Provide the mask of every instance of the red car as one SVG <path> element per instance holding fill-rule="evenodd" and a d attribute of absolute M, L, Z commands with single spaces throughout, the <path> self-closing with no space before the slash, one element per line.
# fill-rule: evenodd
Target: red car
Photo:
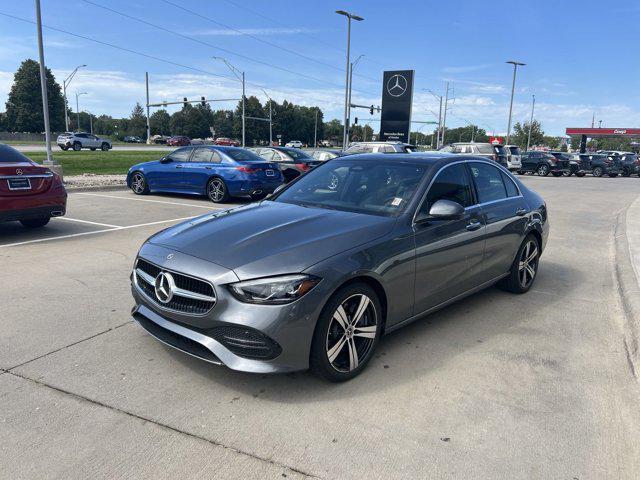
<path fill-rule="evenodd" d="M 169 138 L 166 143 L 169 146 L 187 146 L 191 144 L 191 141 L 189 137 L 183 136 L 174 136 L 170 138 Z"/>
<path fill-rule="evenodd" d="M 0 143 L 0 222 L 19 221 L 26 227 L 33 228 L 41 227 L 47 224 L 52 217 L 65 215 L 67 195 L 60 176 L 50 170 L 35 163 L 12 147 Z"/>
<path fill-rule="evenodd" d="M 214 144 L 216 145 L 227 146 L 235 146 L 237 147 L 241 145 L 238 141 L 230 139 L 230 138 L 221 137 L 214 140 Z"/>

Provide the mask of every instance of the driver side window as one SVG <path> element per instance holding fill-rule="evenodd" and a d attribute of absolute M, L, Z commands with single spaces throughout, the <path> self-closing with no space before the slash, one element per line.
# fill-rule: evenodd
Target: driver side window
<path fill-rule="evenodd" d="M 474 204 L 473 199 L 471 185 L 464 163 L 458 163 L 446 167 L 438 173 L 434 181 L 430 187 L 426 197 L 420 208 L 420 213 L 428 214 L 433 204 L 439 200 L 449 200 L 457 203 L 466 208 Z"/>
<path fill-rule="evenodd" d="M 182 149 L 178 149 L 170 154 L 169 156 L 173 161 L 180 162 L 187 162 L 191 153 L 191 149 L 189 148 L 180 148 Z"/>

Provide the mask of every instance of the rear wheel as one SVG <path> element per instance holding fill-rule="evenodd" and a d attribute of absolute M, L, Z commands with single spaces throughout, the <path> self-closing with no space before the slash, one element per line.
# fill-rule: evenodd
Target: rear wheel
<path fill-rule="evenodd" d="M 48 224 L 50 220 L 50 217 L 42 217 L 40 218 L 28 219 L 20 220 L 20 222 L 24 227 L 29 228 L 39 228 L 44 226 Z"/>
<path fill-rule="evenodd" d="M 540 164 L 537 168 L 536 173 L 540 176 L 546 176 L 548 175 L 550 170 L 549 169 L 548 165 L 544 164 Z"/>
<path fill-rule="evenodd" d="M 65 146 L 60 146 L 60 147 L 63 151 L 67 151 L 69 147 Z"/>
<path fill-rule="evenodd" d="M 109 149 L 110 148 L 108 143 L 104 142 L 103 144 L 102 142 L 101 149 L 103 151 L 108 151 Z"/>
<path fill-rule="evenodd" d="M 566 171 L 562 173 L 563 176 L 568 177 L 572 176 L 573 172 L 569 171 Z"/>
<path fill-rule="evenodd" d="M 539 264 L 540 252 L 540 246 L 537 239 L 534 235 L 530 234 L 525 239 L 521 245 L 516 255 L 508 276 L 499 283 L 500 288 L 510 292 L 520 294 L 525 293 L 530 289 L 533 284 L 537 274 Z"/>
<path fill-rule="evenodd" d="M 76 151 L 80 151 L 82 148 L 82 146 L 80 142 L 75 142 L 73 145 L 73 150 Z"/>
<path fill-rule="evenodd" d="M 149 189 L 146 180 L 145 176 L 140 172 L 135 172 L 132 177 L 131 184 L 131 188 L 134 193 L 138 195 L 143 195 L 149 193 Z"/>
<path fill-rule="evenodd" d="M 368 364 L 379 339 L 382 327 L 382 314 L 380 302 L 374 290 L 367 284 L 358 282 L 344 287 L 336 292 L 326 304 L 316 326 L 311 348 L 310 365 L 313 372 L 327 380 L 334 382 L 346 381 L 358 375 Z"/>
<path fill-rule="evenodd" d="M 578 177 L 584 177 L 586 174 L 583 172 L 577 172 L 576 175 Z"/>
<path fill-rule="evenodd" d="M 222 203 L 226 202 L 229 198 L 229 194 L 226 185 L 222 179 L 217 177 L 213 177 L 209 182 L 207 186 L 207 195 L 210 200 L 215 203 Z"/>
<path fill-rule="evenodd" d="M 555 177 L 560 177 L 564 174 L 561 172 L 552 172 L 552 175 Z"/>
<path fill-rule="evenodd" d="M 626 167 L 623 169 L 622 176 L 626 177 L 630 177 L 632 172 L 631 173 L 631 169 L 627 167 Z"/>
<path fill-rule="evenodd" d="M 612 178 L 614 178 L 618 176 L 618 174 L 616 173 L 609 173 L 608 176 Z"/>
<path fill-rule="evenodd" d="M 598 166 L 593 169 L 592 174 L 595 177 L 602 177 L 602 176 L 604 172 L 603 168 Z"/>

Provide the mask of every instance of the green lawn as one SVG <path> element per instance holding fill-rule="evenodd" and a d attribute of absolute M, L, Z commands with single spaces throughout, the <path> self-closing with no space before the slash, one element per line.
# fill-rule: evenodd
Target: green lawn
<path fill-rule="evenodd" d="M 163 152 L 159 151 L 112 151 L 107 152 L 97 151 L 54 151 L 53 156 L 54 160 L 61 164 L 63 169 L 64 175 L 78 175 L 83 173 L 104 174 L 125 174 L 132 165 L 142 162 L 159 159 L 163 156 Z M 46 157 L 46 152 L 24 152 L 24 155 L 41 164 Z"/>

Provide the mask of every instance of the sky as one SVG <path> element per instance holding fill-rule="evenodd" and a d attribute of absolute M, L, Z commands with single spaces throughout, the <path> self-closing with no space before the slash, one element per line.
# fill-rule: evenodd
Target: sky
<path fill-rule="evenodd" d="M 529 121 L 533 94 L 536 98 L 535 117 L 548 135 L 563 135 L 566 127 L 590 126 L 593 118 L 604 127 L 640 127 L 640 64 L 637 53 L 640 0 L 620 0 L 610 3 L 593 0 L 404 1 L 360 0 L 41 0 L 45 39 L 45 62 L 60 83 L 79 64 L 85 64 L 67 89 L 70 105 L 75 111 L 75 93 L 82 92 L 80 109 L 96 114 L 128 116 L 136 102 L 145 103 L 145 72 L 149 72 L 151 103 L 189 98 L 238 99 L 241 95 L 241 85 L 219 56 L 246 73 L 247 95 L 256 95 L 263 103 L 268 97 L 323 108 L 326 120 L 343 116 L 346 54 L 346 18 L 333 12 L 342 9 L 364 17 L 364 21 L 352 23 L 351 60 L 364 55 L 355 68 L 352 103 L 380 105 L 383 70 L 415 69 L 413 121 L 436 121 L 438 102 L 432 94 L 443 95 L 446 81 L 450 82 L 452 101 L 447 116 L 447 127 L 462 126 L 470 122 L 498 135 L 506 133 L 513 68 L 506 60 L 519 60 L 527 65 L 518 69 L 513 109 L 513 122 Z M 37 41 L 33 0 L 0 1 L 0 110 L 6 101 L 16 69 L 25 58 L 37 59 Z M 379 129 L 378 114 L 359 109 L 353 115 Z M 215 102 L 212 108 L 233 108 L 237 101 Z M 431 126 L 415 124 L 412 130 L 430 131 Z"/>

